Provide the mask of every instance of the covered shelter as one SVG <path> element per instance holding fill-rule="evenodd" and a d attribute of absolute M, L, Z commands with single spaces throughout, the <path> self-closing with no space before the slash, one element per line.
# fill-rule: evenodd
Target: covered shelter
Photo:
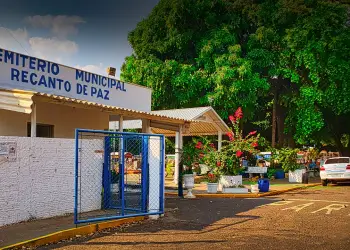
<path fill-rule="evenodd" d="M 194 136 L 213 135 L 217 135 L 218 139 L 218 150 L 220 150 L 222 146 L 222 135 L 230 130 L 229 128 L 212 107 L 208 106 L 209 107 L 202 107 L 178 109 L 165 110 L 151 111 L 150 113 L 155 115 L 169 117 L 186 121 L 184 124 L 178 125 L 171 124 L 165 121 L 157 121 L 151 120 L 149 126 L 152 133 L 163 134 L 168 137 L 175 137 L 175 168 L 174 181 L 176 184 L 179 171 L 180 153 L 182 151 L 183 143 L 183 136 Z M 141 129 L 143 124 L 141 120 L 126 120 L 122 125 L 124 129 Z M 110 122 L 110 129 L 119 130 L 119 121 Z"/>

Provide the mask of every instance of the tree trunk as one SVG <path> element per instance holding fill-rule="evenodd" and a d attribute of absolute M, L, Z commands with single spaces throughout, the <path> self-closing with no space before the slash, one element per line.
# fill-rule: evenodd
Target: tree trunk
<path fill-rule="evenodd" d="M 277 131 L 277 135 L 278 135 L 276 140 L 279 147 L 283 147 L 285 143 L 284 142 L 284 137 L 285 139 L 284 132 L 284 128 L 285 116 L 284 112 L 283 107 L 277 104 L 276 111 L 276 115 Z"/>
<path fill-rule="evenodd" d="M 297 147 L 296 146 L 296 144 L 292 134 L 288 134 L 288 147 L 293 148 Z"/>
<path fill-rule="evenodd" d="M 339 135 L 335 135 L 335 143 L 338 150 L 339 150 L 340 156 L 350 156 L 350 147 L 344 147 L 342 143 L 341 142 L 340 137 Z"/>
<path fill-rule="evenodd" d="M 274 148 L 276 145 L 276 116 L 277 100 L 277 92 L 275 89 L 274 94 L 273 102 L 272 119 L 272 133 L 271 146 Z"/>

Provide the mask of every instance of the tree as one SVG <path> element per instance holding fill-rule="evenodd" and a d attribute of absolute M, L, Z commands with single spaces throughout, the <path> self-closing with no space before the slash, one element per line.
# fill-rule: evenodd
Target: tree
<path fill-rule="evenodd" d="M 227 119 L 229 113 L 241 105 L 245 114 L 245 121 L 249 120 L 266 127 L 266 117 L 271 120 L 273 146 L 277 146 L 318 143 L 322 137 L 325 142 L 334 144 L 343 153 L 350 152 L 349 144 L 350 130 L 342 124 L 349 123 L 350 106 L 349 101 L 349 60 L 350 56 L 349 7 L 345 2 L 326 0 L 268 0 L 264 1 L 252 0 L 204 0 L 200 1 L 184 0 L 161 0 L 148 17 L 137 25 L 136 29 L 129 34 L 129 41 L 135 52 L 127 58 L 122 68 L 121 78 L 153 88 L 153 109 L 162 109 L 212 105 L 222 117 Z"/>
<path fill-rule="evenodd" d="M 247 114 L 246 119 L 253 116 L 259 97 L 263 96 L 269 87 L 265 79 L 260 78 L 259 74 L 252 70 L 252 63 L 250 59 L 245 58 L 245 51 L 241 44 L 248 35 L 252 28 L 246 19 L 242 18 L 240 5 L 248 9 L 248 4 L 234 3 L 222 0 L 210 1 L 171 1 L 163 0 L 157 5 L 148 18 L 138 24 L 137 28 L 129 34 L 129 40 L 134 49 L 134 54 L 127 58 L 122 68 L 121 76 L 123 80 L 135 82 L 153 88 L 153 108 L 158 109 L 187 107 L 211 105 L 225 118 L 238 106 L 242 106 Z"/>

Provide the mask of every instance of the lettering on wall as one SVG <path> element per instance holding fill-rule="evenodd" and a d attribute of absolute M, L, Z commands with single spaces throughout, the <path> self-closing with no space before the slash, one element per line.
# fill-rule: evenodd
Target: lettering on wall
<path fill-rule="evenodd" d="M 145 111 L 150 111 L 151 107 L 151 90 L 143 87 L 126 83 L 116 79 L 88 72 L 78 69 L 71 68 L 63 65 L 10 51 L 0 48 L 0 88 L 29 90 L 39 92 L 63 96 L 100 103 L 102 104 L 122 107 Z"/>

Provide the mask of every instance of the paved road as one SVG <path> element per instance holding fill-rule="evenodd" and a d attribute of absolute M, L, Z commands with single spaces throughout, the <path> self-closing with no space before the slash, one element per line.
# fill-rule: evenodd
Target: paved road
<path fill-rule="evenodd" d="M 165 217 L 156 221 L 148 221 L 121 229 L 95 235 L 90 238 L 81 238 L 76 241 L 50 246 L 42 249 L 138 249 L 192 249 L 283 249 L 350 249 L 350 185 L 345 186 L 317 187 L 286 194 L 268 199 L 205 199 L 191 200 L 167 199 L 167 213 Z"/>

